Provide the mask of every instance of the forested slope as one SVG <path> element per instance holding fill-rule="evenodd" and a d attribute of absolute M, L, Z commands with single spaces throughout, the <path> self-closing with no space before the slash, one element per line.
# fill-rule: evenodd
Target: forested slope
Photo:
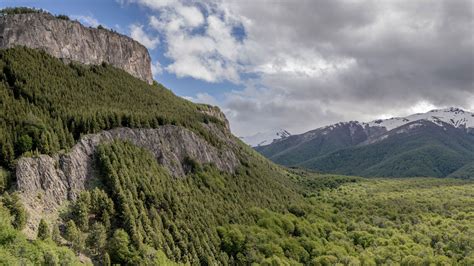
<path fill-rule="evenodd" d="M 97 132 L 101 130 L 119 127 L 144 128 L 151 128 L 166 124 L 180 125 L 191 129 L 211 140 L 212 136 L 208 135 L 200 123 L 211 121 L 223 126 L 223 122 L 202 112 L 210 107 L 193 104 L 176 96 L 169 90 L 158 84 L 151 86 L 135 78 L 123 71 L 104 64 L 100 66 L 86 66 L 72 63 L 67 65 L 43 52 L 21 47 L 0 51 L 0 164 L 5 167 L 11 167 L 14 159 L 26 152 L 38 151 L 40 153 L 51 154 L 63 149 L 69 148 L 84 134 Z"/>
<path fill-rule="evenodd" d="M 474 161 L 474 135 L 468 133 L 463 129 L 458 129 L 448 125 L 441 127 L 429 121 L 417 121 L 415 127 L 409 124 L 393 131 L 405 131 L 404 133 L 388 132 L 388 137 L 369 145 L 362 145 L 341 149 L 303 162 L 297 165 L 325 172 L 373 177 L 412 177 L 419 176 L 446 177 L 459 170 L 465 173 L 456 177 L 474 178 L 474 172 L 467 173 L 469 164 Z"/>
<path fill-rule="evenodd" d="M 66 64 L 44 53 L 24 48 L 0 50 L 1 81 L 0 86 L 1 178 L 0 187 L 10 192 L 2 194 L 0 217 L 5 221 L 0 229 L 0 264 L 44 264 L 50 259 L 76 265 L 84 256 L 99 264 L 119 263 L 123 265 L 182 263 L 209 265 L 248 265 L 254 263 L 266 265 L 397 264 L 473 264 L 473 184 L 467 181 L 422 179 L 406 180 L 366 180 L 361 178 L 331 175 L 323 176 L 301 170 L 287 169 L 273 164 L 231 135 L 222 119 L 214 115 L 211 107 L 194 104 L 176 96 L 160 85 L 150 85 L 108 65 L 86 67 L 74 64 Z M 58 220 L 41 220 L 38 229 L 38 239 L 30 242 L 20 232 L 27 217 L 15 191 L 15 166 L 18 157 L 38 158 L 40 153 L 54 154 L 65 153 L 84 135 L 118 127 L 155 128 L 169 124 L 191 130 L 221 152 L 230 151 L 239 158 L 235 172 L 219 170 L 213 163 L 199 163 L 191 157 L 185 159 L 186 172 L 185 176 L 173 176 L 146 147 L 137 147 L 125 139 L 101 143 L 95 152 L 94 176 L 89 185 L 76 200 L 64 205 Z"/>

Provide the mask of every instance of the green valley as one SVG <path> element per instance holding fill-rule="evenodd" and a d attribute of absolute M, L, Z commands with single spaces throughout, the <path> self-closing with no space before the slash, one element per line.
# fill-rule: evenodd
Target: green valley
<path fill-rule="evenodd" d="M 170 264 L 205 265 L 444 265 L 472 265 L 474 261 L 474 184 L 471 180 L 423 178 L 401 179 L 373 179 L 329 174 L 325 175 L 279 166 L 269 161 L 230 133 L 217 108 L 193 103 L 178 97 L 160 84 L 150 85 L 110 65 L 88 66 L 72 63 L 67 64 L 43 52 L 22 47 L 0 50 L 0 178 L 1 197 L 0 212 L 0 265 L 75 265 L 79 264 L 164 265 Z M 86 136 L 116 128 L 143 129 L 159 129 L 165 127 L 185 130 L 189 146 L 173 143 L 173 148 L 165 145 L 174 136 L 164 135 L 157 145 L 170 148 L 161 150 L 148 143 L 149 147 L 140 147 L 127 140 L 117 139 L 100 142 L 89 158 L 86 153 L 77 153 L 76 144 L 85 149 Z M 91 162 L 91 171 L 83 175 L 88 179 L 77 197 L 70 196 L 58 211 L 58 217 L 42 217 L 38 224 L 31 224 L 31 217 L 42 215 L 31 211 L 45 198 L 45 191 L 76 195 L 77 189 L 70 184 L 66 171 L 70 158 L 76 158 L 79 165 Z M 197 159 L 210 157 L 217 153 L 222 158 L 235 158 L 236 166 L 227 171 L 215 162 L 202 163 Z M 170 170 L 177 163 L 186 173 L 181 176 Z M 37 229 L 34 236 L 21 232 L 25 227 Z M 171 150 L 173 161 L 162 155 Z M 134 131 L 136 138 L 141 139 L 140 131 Z M 17 180 L 20 171 L 28 174 Z M 17 190 L 19 180 L 24 186 Z M 172 150 L 178 145 L 182 150 Z M 64 157 L 71 153 L 78 156 Z"/>

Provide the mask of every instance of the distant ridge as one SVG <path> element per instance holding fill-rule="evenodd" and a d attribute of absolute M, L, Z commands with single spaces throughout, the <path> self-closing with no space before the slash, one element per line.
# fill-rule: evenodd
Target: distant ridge
<path fill-rule="evenodd" d="M 473 168 L 467 165 L 474 163 L 474 114 L 459 108 L 451 107 L 403 117 L 375 120 L 367 123 L 355 121 L 343 122 L 320 128 L 301 134 L 291 136 L 283 140 L 264 146 L 256 147 L 256 150 L 275 162 L 288 166 L 297 166 L 324 172 L 370 176 L 392 176 L 396 177 L 417 176 L 433 176 L 440 177 L 453 176 L 466 178 L 470 177 L 474 178 Z"/>
<path fill-rule="evenodd" d="M 285 129 L 278 128 L 280 129 L 274 129 L 267 131 L 263 132 L 259 132 L 255 134 L 250 136 L 240 137 L 244 142 L 253 147 L 268 145 L 274 142 L 279 141 L 288 137 L 292 135 Z"/>

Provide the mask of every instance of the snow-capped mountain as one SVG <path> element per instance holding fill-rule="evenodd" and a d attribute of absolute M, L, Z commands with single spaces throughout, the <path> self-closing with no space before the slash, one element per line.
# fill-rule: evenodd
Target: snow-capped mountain
<path fill-rule="evenodd" d="M 268 145 L 276 141 L 284 139 L 292 135 L 287 130 L 283 129 L 274 129 L 264 132 L 260 132 L 253 135 L 244 137 L 240 137 L 244 142 L 253 147 Z"/>
<path fill-rule="evenodd" d="M 373 176 L 438 176 L 442 177 L 451 176 L 470 176 L 474 177 L 474 173 L 462 169 L 470 169 L 469 165 L 474 165 L 474 113 L 457 108 L 445 108 L 412 115 L 368 122 L 360 122 L 356 121 L 342 122 L 312 130 L 302 134 L 289 136 L 283 139 L 264 145 L 255 145 L 256 150 L 273 161 L 282 165 L 302 167 L 325 172 L 354 175 Z"/>
<path fill-rule="evenodd" d="M 382 120 L 377 120 L 366 123 L 370 126 L 385 127 L 388 131 L 406 124 L 412 122 L 420 120 L 427 120 L 439 125 L 443 122 L 451 125 L 457 128 L 461 127 L 470 128 L 474 128 L 474 113 L 469 112 L 458 108 L 451 107 L 449 108 L 432 110 L 426 113 L 421 113 L 415 114 L 405 117 L 398 117 Z"/>

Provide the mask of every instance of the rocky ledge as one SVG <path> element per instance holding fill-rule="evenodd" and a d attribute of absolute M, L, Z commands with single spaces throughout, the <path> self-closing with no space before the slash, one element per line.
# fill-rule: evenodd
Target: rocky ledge
<path fill-rule="evenodd" d="M 80 192 L 86 189 L 95 176 L 94 161 L 94 155 L 99 144 L 110 142 L 114 140 L 123 140 L 128 141 L 137 146 L 149 150 L 155 157 L 159 163 L 169 170 L 172 175 L 178 178 L 184 176 L 187 171 L 186 160 L 190 158 L 202 164 L 207 163 L 212 163 L 220 170 L 233 173 L 239 164 L 237 156 L 229 149 L 220 150 L 211 145 L 200 136 L 185 128 L 174 126 L 163 126 L 156 129 L 141 129 L 119 128 L 85 136 L 75 145 L 69 153 L 54 156 L 42 155 L 35 157 L 24 157 L 19 159 L 16 168 L 17 188 L 30 216 L 25 232 L 29 235 L 33 236 L 40 219 L 46 217 L 51 218 L 58 215 L 58 210 L 60 206 L 70 200 L 75 200 Z"/>
<path fill-rule="evenodd" d="M 151 69 L 151 60 L 147 49 L 142 45 L 136 41 L 126 36 L 104 29 L 98 29 L 86 27 L 77 22 L 64 19 L 60 19 L 48 13 L 26 13 L 28 14 L 0 15 L 0 48 L 8 48 L 16 46 L 24 46 L 36 49 L 41 49 L 58 58 L 68 61 L 72 61 L 81 63 L 98 65 L 104 62 L 121 69 L 151 84 L 153 81 Z"/>

